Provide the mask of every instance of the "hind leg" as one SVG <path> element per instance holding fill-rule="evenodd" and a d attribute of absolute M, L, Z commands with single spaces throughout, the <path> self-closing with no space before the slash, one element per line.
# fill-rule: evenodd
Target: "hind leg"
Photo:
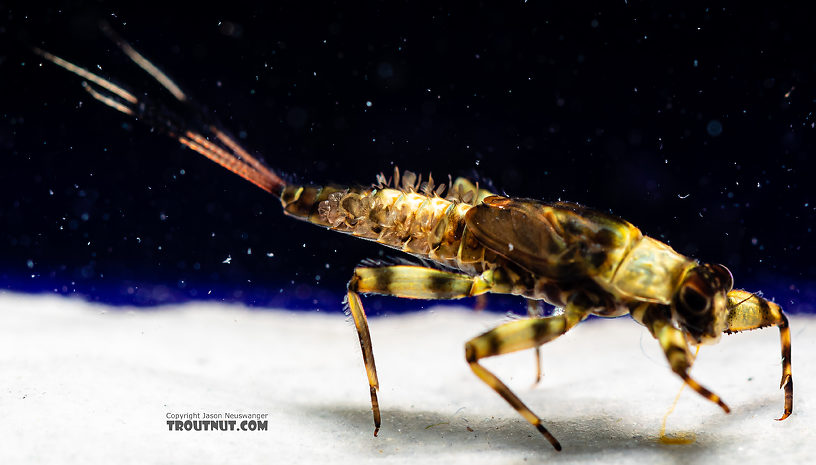
<path fill-rule="evenodd" d="M 417 266 L 397 265 L 399 266 L 365 267 L 357 267 L 348 285 L 347 302 L 357 330 L 370 389 L 371 402 L 375 428 L 374 435 L 376 436 L 381 424 L 381 419 L 377 395 L 379 385 L 367 319 L 359 294 L 370 294 L 387 295 L 405 298 L 428 299 L 456 299 L 478 295 L 489 291 L 493 285 L 494 271 L 487 271 L 478 276 L 473 276 Z"/>

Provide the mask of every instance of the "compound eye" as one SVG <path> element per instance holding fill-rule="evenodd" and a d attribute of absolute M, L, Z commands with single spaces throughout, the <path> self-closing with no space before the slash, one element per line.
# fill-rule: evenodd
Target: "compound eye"
<path fill-rule="evenodd" d="M 693 313 L 702 313 L 708 309 L 710 305 L 710 300 L 691 286 L 686 286 L 681 290 L 680 298 L 685 308 Z"/>

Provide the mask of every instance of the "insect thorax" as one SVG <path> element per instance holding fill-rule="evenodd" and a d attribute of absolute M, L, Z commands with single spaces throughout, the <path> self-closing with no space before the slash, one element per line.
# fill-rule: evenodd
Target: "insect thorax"
<path fill-rule="evenodd" d="M 623 259 L 610 282 L 613 292 L 618 293 L 620 297 L 669 305 L 681 280 L 688 270 L 696 266 L 696 262 L 676 252 L 670 246 L 644 235 Z"/>

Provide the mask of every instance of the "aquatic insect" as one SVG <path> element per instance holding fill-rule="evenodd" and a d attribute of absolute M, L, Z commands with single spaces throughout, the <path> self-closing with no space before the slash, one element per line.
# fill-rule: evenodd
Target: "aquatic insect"
<path fill-rule="evenodd" d="M 659 341 L 672 371 L 697 393 L 730 412 L 723 400 L 688 374 L 694 359 L 688 347 L 718 342 L 720 335 L 777 325 L 781 336 L 782 380 L 786 400 L 780 421 L 790 416 L 793 408 L 790 331 L 786 316 L 778 305 L 748 291 L 733 289 L 733 277 L 725 266 L 698 262 L 649 237 L 625 220 L 572 203 L 506 197 L 494 194 L 465 179 L 449 180 L 449 189 L 408 171 L 378 176 L 375 186 L 301 185 L 289 183 L 245 150 L 228 134 L 201 114 L 195 122 L 179 117 L 144 97 L 139 97 L 111 81 L 46 51 L 33 49 L 41 57 L 83 78 L 83 87 L 98 101 L 148 124 L 275 196 L 287 215 L 333 230 L 376 242 L 420 258 L 422 265 L 364 262 L 355 269 L 347 287 L 346 302 L 357 330 L 368 380 L 376 436 L 381 423 L 377 393 L 379 385 L 367 320 L 360 295 L 373 294 L 425 299 L 456 299 L 488 293 L 514 294 L 527 299 L 530 317 L 504 323 L 466 342 L 465 359 L 476 376 L 498 393 L 560 451 L 561 445 L 517 395 L 479 362 L 485 358 L 540 346 L 561 336 L 590 315 L 613 317 L 629 314 Z M 126 54 L 180 102 L 195 112 L 202 113 L 178 85 L 108 28 L 103 28 Z M 552 315 L 543 317 L 537 304 L 542 300 L 563 309 Z"/>

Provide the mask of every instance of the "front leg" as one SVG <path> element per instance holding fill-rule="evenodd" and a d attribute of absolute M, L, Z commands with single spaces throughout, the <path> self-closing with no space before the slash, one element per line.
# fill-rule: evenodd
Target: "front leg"
<path fill-rule="evenodd" d="M 727 306 L 728 310 L 726 333 L 731 333 L 778 325 L 780 332 L 782 359 L 782 377 L 780 385 L 785 391 L 785 401 L 784 414 L 776 420 L 784 420 L 792 413 L 793 405 L 793 386 L 791 362 L 791 341 L 790 330 L 787 319 L 779 306 L 756 295 L 742 290 L 733 290 L 728 292 L 727 298 L 728 302 Z"/>
<path fill-rule="evenodd" d="M 633 318 L 648 328 L 652 335 L 658 340 L 673 371 L 691 388 L 705 398 L 719 405 L 726 413 L 730 413 L 730 408 L 722 401 L 720 397 L 701 385 L 689 375 L 688 371 L 693 363 L 693 357 L 690 352 L 684 333 L 672 325 L 669 307 L 653 304 L 642 304 L 630 312 Z"/>
<path fill-rule="evenodd" d="M 357 267 L 348 285 L 347 303 L 358 333 L 369 384 L 376 437 L 381 424 L 381 419 L 377 395 L 379 387 L 371 340 L 366 316 L 360 298 L 360 294 L 375 294 L 418 299 L 457 299 L 482 294 L 489 291 L 493 284 L 494 271 L 489 270 L 475 277 L 460 273 L 449 272 L 418 266 L 399 265 L 399 266 Z"/>

